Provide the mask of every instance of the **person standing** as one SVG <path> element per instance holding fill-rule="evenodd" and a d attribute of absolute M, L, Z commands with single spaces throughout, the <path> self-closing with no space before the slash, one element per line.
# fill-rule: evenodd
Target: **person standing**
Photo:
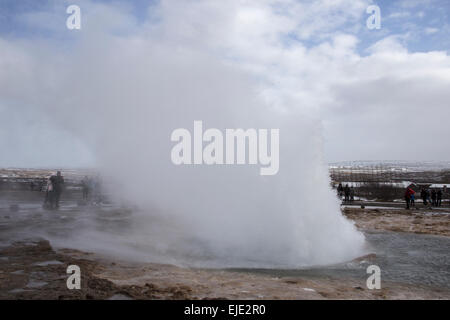
<path fill-rule="evenodd" d="M 415 193 L 411 193 L 410 196 L 410 203 L 411 207 L 414 207 L 415 209 Z"/>
<path fill-rule="evenodd" d="M 406 205 L 406 209 L 410 209 L 411 197 L 415 193 L 414 190 L 413 190 L 409 187 L 407 188 L 406 188 L 404 196 L 405 198 Z"/>
<path fill-rule="evenodd" d="M 420 194 L 423 201 L 423 205 L 427 205 L 427 193 L 423 187 L 421 190 L 421 193 Z"/>
<path fill-rule="evenodd" d="M 54 190 L 53 185 L 50 178 L 49 178 L 46 183 L 44 188 L 45 192 L 45 196 L 44 207 L 46 209 L 53 209 L 54 205 Z"/>
<path fill-rule="evenodd" d="M 350 199 L 350 189 L 347 183 L 344 188 L 345 202 L 348 202 Z"/>
<path fill-rule="evenodd" d="M 342 200 L 343 193 L 344 187 L 343 189 L 342 183 L 339 183 L 338 187 L 337 188 L 338 194 L 341 200 Z"/>
<path fill-rule="evenodd" d="M 437 193 L 436 194 L 437 199 L 436 202 L 436 206 L 441 207 L 442 197 L 442 193 L 441 189 L 438 189 Z"/>
<path fill-rule="evenodd" d="M 426 195 L 427 201 L 430 205 L 432 205 L 431 196 L 430 190 L 428 188 L 426 191 Z"/>
<path fill-rule="evenodd" d="M 53 186 L 54 200 L 54 208 L 59 208 L 59 203 L 61 194 L 63 190 L 64 183 L 64 179 L 60 171 L 57 171 L 57 175 L 56 176 L 54 175 L 50 177 L 50 180 Z"/>
<path fill-rule="evenodd" d="M 410 207 L 410 197 L 408 189 L 406 189 L 404 196 L 406 204 L 406 209 L 409 209 Z"/>
<path fill-rule="evenodd" d="M 436 190 L 434 189 L 432 189 L 431 194 L 432 205 L 435 206 L 437 205 L 437 197 Z"/>

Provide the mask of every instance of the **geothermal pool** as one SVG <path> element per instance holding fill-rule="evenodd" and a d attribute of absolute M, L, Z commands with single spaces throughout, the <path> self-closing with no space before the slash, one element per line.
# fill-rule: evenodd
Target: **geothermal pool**
<path fill-rule="evenodd" d="M 370 265 L 375 264 L 381 268 L 381 279 L 396 282 L 408 284 L 426 285 L 431 287 L 450 288 L 450 239 L 442 236 L 422 235 L 410 233 L 390 232 L 365 232 L 367 243 L 372 247 L 372 252 L 376 253 L 376 257 L 327 266 L 304 268 L 293 270 L 255 269 L 234 269 L 232 270 L 267 274 L 280 277 L 292 277 L 315 278 L 319 277 L 367 279 L 366 269 Z"/>

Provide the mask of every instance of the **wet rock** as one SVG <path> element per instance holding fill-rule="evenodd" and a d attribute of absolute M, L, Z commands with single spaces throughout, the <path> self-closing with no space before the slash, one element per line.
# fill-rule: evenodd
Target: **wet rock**
<path fill-rule="evenodd" d="M 33 265 L 38 266 L 44 266 L 53 265 L 57 265 L 64 264 L 61 261 L 51 260 L 50 261 L 46 261 L 34 263 Z"/>
<path fill-rule="evenodd" d="M 126 295 L 122 294 L 114 294 L 114 295 L 108 298 L 107 300 L 133 300 L 132 298 Z"/>
<path fill-rule="evenodd" d="M 356 258 L 353 260 L 351 261 L 355 262 L 370 261 L 374 261 L 372 260 L 376 259 L 376 254 L 374 253 L 370 253 L 372 254 L 369 254 Z"/>

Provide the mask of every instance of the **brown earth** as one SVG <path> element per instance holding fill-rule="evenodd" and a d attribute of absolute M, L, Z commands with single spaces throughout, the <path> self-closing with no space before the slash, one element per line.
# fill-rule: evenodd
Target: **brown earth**
<path fill-rule="evenodd" d="M 435 210 L 436 212 L 425 214 L 423 210 L 389 209 L 390 208 L 376 209 L 370 209 L 350 208 L 348 207 L 343 209 L 343 214 L 348 218 L 354 221 L 358 229 L 370 231 L 384 231 L 407 232 L 421 234 L 429 234 L 445 236 L 450 236 L 450 214 L 440 211 Z"/>
<path fill-rule="evenodd" d="M 168 265 L 119 261 L 113 258 L 69 249 L 54 250 L 46 240 L 33 240 L 14 243 L 0 250 L 0 299 L 450 299 L 450 290 L 422 286 L 401 284 L 384 281 L 381 290 L 368 290 L 364 279 L 347 279 L 284 277 L 280 278 L 268 275 L 220 270 L 209 270 L 182 268 Z M 343 214 L 354 221 L 360 230 L 408 232 L 450 236 L 450 215 L 442 213 L 425 214 L 416 210 L 344 208 Z M 66 272 L 67 267 L 73 264 L 81 268 L 81 290 L 68 290 L 66 283 L 68 276 Z M 357 262 L 363 260 L 370 261 L 376 255 L 370 255 L 354 260 Z"/>
<path fill-rule="evenodd" d="M 368 290 L 365 285 L 365 280 L 319 278 L 321 279 L 282 278 L 238 272 L 214 270 L 205 270 L 181 268 L 169 265 L 134 263 L 119 261 L 75 250 L 64 249 L 55 252 L 47 241 L 41 240 L 37 242 L 22 242 L 16 243 L 0 251 L 0 299 L 450 299 L 450 292 L 446 290 L 384 282 L 381 290 Z M 66 285 L 68 275 L 66 271 L 67 265 L 77 264 L 81 270 L 81 290 L 69 290 Z M 360 259 L 371 260 L 375 255 L 369 255 Z"/>
<path fill-rule="evenodd" d="M 189 297 L 190 288 L 179 286 L 166 286 L 162 288 L 149 283 L 139 286 L 128 284 L 119 285 L 99 275 L 107 271 L 108 267 L 114 268 L 115 263 L 96 262 L 92 254 L 66 249 L 56 253 L 45 239 L 38 241 L 18 242 L 0 251 L 0 299 L 92 299 L 123 298 L 127 297 L 135 299 L 181 299 Z M 81 290 L 68 290 L 66 283 L 68 276 L 66 270 L 69 265 L 76 265 L 80 267 L 81 273 Z"/>

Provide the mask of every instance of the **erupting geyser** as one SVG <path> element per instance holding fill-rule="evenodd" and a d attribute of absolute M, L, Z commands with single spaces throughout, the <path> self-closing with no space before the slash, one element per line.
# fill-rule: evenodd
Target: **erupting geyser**
<path fill-rule="evenodd" d="M 22 91 L 8 93 L 4 98 L 35 106 L 88 144 L 95 153 L 99 169 L 114 181 L 112 190 L 117 197 L 135 205 L 139 210 L 133 214 L 133 224 L 121 234 L 112 234 L 100 241 L 105 234 L 89 234 L 88 227 L 77 234 L 92 246 L 104 244 L 120 253 L 165 262 L 204 266 L 233 267 L 293 267 L 340 262 L 362 254 L 364 238 L 349 221 L 342 216 L 336 196 L 329 186 L 328 170 L 322 159 L 321 126 L 301 111 L 301 102 L 279 109 L 262 98 L 260 80 L 237 63 L 231 63 L 213 54 L 215 50 L 205 50 L 205 44 L 179 41 L 175 46 L 171 40 L 173 30 L 163 28 L 128 37 L 102 31 L 102 24 L 87 33 L 80 33 L 70 52 L 55 48 L 46 43 L 11 44 L 9 55 L 20 56 L 27 61 L 26 77 L 16 77 L 14 60 L 10 61 L 9 85 Z M 176 166 L 171 160 L 171 134 L 176 128 L 190 128 L 195 121 L 202 121 L 205 126 L 223 131 L 236 128 L 279 129 L 279 169 L 272 175 L 260 175 L 258 166 L 239 164 L 217 166 L 199 165 Z"/>
<path fill-rule="evenodd" d="M 71 121 L 84 122 L 83 130 L 97 141 L 95 148 L 100 168 L 107 176 L 114 177 L 116 195 L 136 205 L 140 210 L 140 215 L 135 215 L 135 227 L 126 234 L 154 259 L 193 265 L 248 267 L 294 267 L 343 261 L 361 254 L 364 238 L 347 219 L 341 215 L 338 200 L 330 188 L 327 168 L 321 160 L 322 149 L 319 125 L 301 113 L 277 111 L 260 99 L 251 80 L 241 71 L 192 51 L 180 56 L 169 51 L 156 50 L 150 47 L 134 51 L 134 60 L 124 65 L 114 65 L 112 61 L 125 59 L 119 50 L 109 50 L 114 54 L 101 55 L 97 47 L 88 67 L 90 76 L 83 81 L 72 81 L 83 76 L 83 72 L 73 68 L 73 74 L 62 77 L 68 87 L 76 88 L 69 110 Z M 176 166 L 171 159 L 173 143 L 170 138 L 174 129 L 190 127 L 199 118 L 207 128 L 216 128 L 224 132 L 229 128 L 279 128 L 279 171 L 274 175 L 260 175 L 259 167 L 243 164 L 217 166 L 199 165 Z"/>

